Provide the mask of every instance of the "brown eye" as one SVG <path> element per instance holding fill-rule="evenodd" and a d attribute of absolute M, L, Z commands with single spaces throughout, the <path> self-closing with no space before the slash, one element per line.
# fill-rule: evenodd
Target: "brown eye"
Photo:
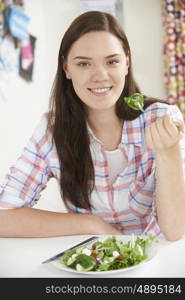
<path fill-rule="evenodd" d="M 107 63 L 110 65 L 115 65 L 119 63 L 119 61 L 114 59 L 115 60 L 109 60 Z"/>
<path fill-rule="evenodd" d="M 90 65 L 90 63 L 88 62 L 79 62 L 77 65 L 81 67 L 86 67 Z"/>

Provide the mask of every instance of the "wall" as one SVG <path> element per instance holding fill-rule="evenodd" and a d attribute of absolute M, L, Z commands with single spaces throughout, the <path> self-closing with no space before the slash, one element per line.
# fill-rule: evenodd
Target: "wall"
<path fill-rule="evenodd" d="M 162 29 L 161 4 L 162 0 L 123 0 L 124 6 L 124 28 L 129 40 L 130 45 L 132 53 L 133 61 L 133 68 L 136 80 L 144 93 L 150 96 L 165 98 L 166 94 L 163 81 L 163 75 L 162 48 L 163 46 L 162 41 L 163 33 Z"/>
<path fill-rule="evenodd" d="M 79 8 L 80 0 L 25 0 L 25 6 L 27 14 L 31 17 L 29 29 L 31 34 L 37 37 L 36 46 L 33 82 L 28 84 L 17 76 L 12 77 L 10 76 L 6 83 L 7 89 L 7 98 L 6 102 L 2 101 L 0 93 L 0 135 L 1 139 L 0 150 L 0 182 L 2 182 L 5 174 L 21 152 L 25 144 L 32 133 L 43 112 L 47 110 L 50 90 L 54 77 L 56 69 L 58 50 L 62 36 L 72 20 L 80 13 Z M 134 70 L 136 80 L 145 94 L 165 98 L 165 93 L 162 76 L 162 34 L 161 11 L 161 0 L 123 0 L 124 27 L 130 43 L 132 51 Z M 60 198 L 58 187 L 54 179 L 48 183 L 47 189 L 43 193 L 37 207 L 59 211 L 63 211 L 64 207 Z"/>

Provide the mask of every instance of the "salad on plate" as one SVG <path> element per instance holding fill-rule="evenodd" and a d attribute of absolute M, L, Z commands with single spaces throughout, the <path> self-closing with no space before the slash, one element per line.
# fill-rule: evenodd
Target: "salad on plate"
<path fill-rule="evenodd" d="M 72 250 L 67 250 L 62 258 L 59 259 L 59 263 L 79 272 L 97 271 L 98 272 L 105 271 L 109 271 L 127 268 L 139 264 L 144 261 L 148 258 L 147 250 L 153 243 L 157 241 L 156 237 L 152 235 L 148 235 L 147 237 L 143 237 L 132 235 L 130 240 L 128 242 L 124 242 L 114 236 L 109 237 L 102 241 L 98 240 L 92 244 L 93 245 L 80 247 Z"/>

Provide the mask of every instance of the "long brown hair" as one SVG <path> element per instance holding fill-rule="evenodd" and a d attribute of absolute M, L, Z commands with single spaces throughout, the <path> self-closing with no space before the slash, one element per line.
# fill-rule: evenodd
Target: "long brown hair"
<path fill-rule="evenodd" d="M 91 209 L 90 196 L 94 186 L 94 168 L 90 151 L 90 142 L 86 124 L 87 117 L 83 102 L 80 99 L 75 92 L 71 80 L 67 80 L 63 67 L 63 59 L 66 59 L 73 43 L 79 39 L 83 35 L 89 32 L 96 31 L 105 31 L 114 34 L 118 39 L 122 41 L 123 48 L 126 55 L 129 59 L 129 66 L 128 73 L 125 79 L 125 85 L 121 95 L 116 104 L 116 113 L 119 118 L 125 120 L 132 120 L 139 116 L 140 112 L 132 109 L 123 101 L 123 97 L 127 96 L 140 91 L 132 75 L 131 54 L 129 44 L 126 36 L 121 27 L 114 17 L 107 13 L 96 11 L 91 11 L 82 14 L 75 19 L 65 33 L 62 40 L 58 57 L 58 66 L 51 94 L 50 103 L 50 120 L 53 130 L 53 141 L 56 147 L 59 160 L 61 173 L 60 184 L 61 195 L 66 204 L 69 202 L 78 207 L 87 209 Z M 155 101 L 156 100 L 149 100 L 145 102 L 145 107 Z"/>

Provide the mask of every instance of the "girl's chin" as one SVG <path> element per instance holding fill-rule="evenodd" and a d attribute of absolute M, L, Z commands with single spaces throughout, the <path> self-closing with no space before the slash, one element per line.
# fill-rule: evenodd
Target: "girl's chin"
<path fill-rule="evenodd" d="M 114 108 L 116 103 L 110 103 L 112 104 L 108 104 L 94 105 L 95 104 L 91 105 L 87 105 L 87 109 L 90 110 L 95 110 L 100 112 L 102 111 L 109 110 Z"/>

